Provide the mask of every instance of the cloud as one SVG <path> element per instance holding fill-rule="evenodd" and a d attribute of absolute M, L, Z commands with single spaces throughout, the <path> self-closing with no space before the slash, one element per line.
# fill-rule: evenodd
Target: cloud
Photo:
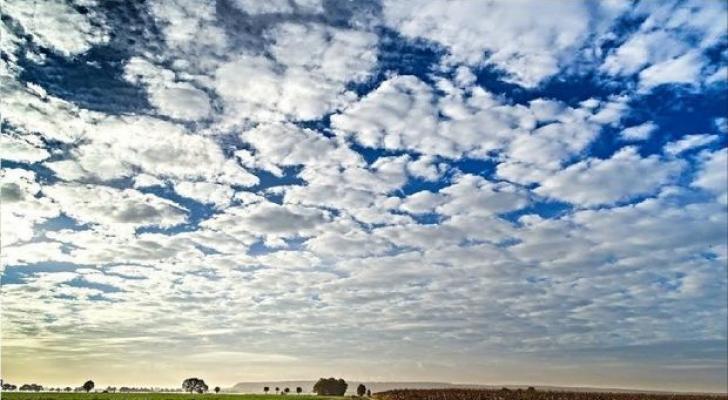
<path fill-rule="evenodd" d="M 86 11 L 82 13 L 75 7 L 67 2 L 59 0 L 47 1 L 40 8 L 36 3 L 19 0 L 9 0 L 4 3 L 4 14 L 19 23 L 35 42 L 42 46 L 66 56 L 71 56 L 85 52 L 95 45 L 103 44 L 110 39 L 106 26 L 91 22 L 100 20 L 100 15 L 95 12 L 92 7 L 84 7 Z"/>
<path fill-rule="evenodd" d="M 588 159 L 574 164 L 546 179 L 541 182 L 535 193 L 586 207 L 612 204 L 632 198 L 639 195 L 647 195 L 653 193 L 661 186 L 668 183 L 679 175 L 685 167 L 680 160 L 664 161 L 655 155 L 644 158 L 640 157 L 635 148 L 627 147 L 617 152 L 610 159 Z"/>
<path fill-rule="evenodd" d="M 59 215 L 59 210 L 56 204 L 46 198 L 37 196 L 43 187 L 37 182 L 36 174 L 32 171 L 16 168 L 3 168 L 0 180 L 1 184 L 0 198 L 2 202 L 2 217 L 1 230 L 3 241 L 3 246 L 8 246 L 18 242 L 31 240 L 36 234 L 35 225 L 46 221 Z"/>
<path fill-rule="evenodd" d="M 524 107 L 501 104 L 490 94 L 479 88 L 474 88 L 472 93 L 465 95 L 459 93 L 440 99 L 436 99 L 434 90 L 425 83 L 414 76 L 395 76 L 381 83 L 378 88 L 340 113 L 331 117 L 331 125 L 343 136 L 351 136 L 359 143 L 367 147 L 380 147 L 393 150 L 407 149 L 428 155 L 436 155 L 455 159 L 467 153 L 479 158 L 488 152 L 500 149 L 508 142 L 509 137 L 521 130 L 530 128 L 534 122 L 533 118 Z"/>
<path fill-rule="evenodd" d="M 206 178 L 219 183 L 246 186 L 252 186 L 258 182 L 258 178 L 244 169 L 233 159 L 226 157 L 219 145 L 209 138 L 187 133 L 182 127 L 169 122 L 149 117 L 128 116 L 130 117 L 107 117 L 88 127 L 85 143 L 79 145 L 70 152 L 74 158 L 66 161 L 78 163 L 72 170 L 79 172 L 63 179 L 79 179 L 79 177 L 97 177 L 103 180 L 133 176 L 135 168 L 151 176 L 182 178 Z"/>
<path fill-rule="evenodd" d="M 302 129 L 290 124 L 261 124 L 250 130 L 244 132 L 239 136 L 253 147 L 255 155 L 245 150 L 236 153 L 245 163 L 258 168 L 265 169 L 278 176 L 283 174 L 281 167 L 287 167 L 304 165 L 309 166 L 331 167 L 344 166 L 359 166 L 363 164 L 361 156 L 350 149 L 346 144 L 336 140 L 327 138 L 309 129 Z"/>
<path fill-rule="evenodd" d="M 242 114 L 255 121 L 278 121 L 288 118 L 296 120 L 314 119 L 353 100 L 354 94 L 346 91 L 346 83 L 361 81 L 367 77 L 376 60 L 376 36 L 369 33 L 328 27 L 316 24 L 283 23 L 266 32 L 265 37 L 270 40 L 269 51 L 273 58 L 245 53 L 233 57 L 217 69 L 214 83 L 216 91 L 224 99 L 226 115 L 237 120 L 236 115 Z"/>
<path fill-rule="evenodd" d="M 689 52 L 677 58 L 671 59 L 651 66 L 641 71 L 639 75 L 640 79 L 640 88 L 644 90 L 652 88 L 656 86 L 669 83 L 672 84 L 693 84 L 699 79 L 703 63 L 700 56 L 697 52 Z"/>
<path fill-rule="evenodd" d="M 150 102 L 158 109 L 161 114 L 184 120 L 197 120 L 209 117 L 212 110 L 209 98 L 206 93 L 187 82 L 177 82 L 174 72 L 152 64 L 142 58 L 132 58 L 126 63 L 125 74 L 127 79 L 135 83 L 143 82 L 150 96 Z"/>
<path fill-rule="evenodd" d="M 43 143 L 38 136 L 30 135 L 19 136 L 8 134 L 3 134 L 0 138 L 0 144 L 3 150 L 3 159 L 20 162 L 33 163 L 41 161 L 51 156 L 46 150 Z"/>
<path fill-rule="evenodd" d="M 225 208 L 231 201 L 235 192 L 231 187 L 227 185 L 205 182 L 198 182 L 182 181 L 175 183 L 174 187 L 175 191 L 182 196 L 186 197 L 208 204 L 213 204 L 218 208 Z"/>
<path fill-rule="evenodd" d="M 464 214 L 472 216 L 487 215 L 515 210 L 524 207 L 528 204 L 528 195 L 517 187 L 506 183 L 494 183 L 473 175 L 464 175 L 457 178 L 453 184 L 441 190 L 440 193 L 445 195 L 447 200 L 437 207 L 436 211 L 442 214 L 451 216 Z"/>
<path fill-rule="evenodd" d="M 728 201 L 726 184 L 728 172 L 725 167 L 728 162 L 728 150 L 724 149 L 712 152 L 706 151 L 701 153 L 702 162 L 698 173 L 695 179 L 692 183 L 692 186 L 700 188 L 716 194 L 719 202 L 725 205 Z"/>
<path fill-rule="evenodd" d="M 686 135 L 678 141 L 667 143 L 664 148 L 666 154 L 676 155 L 689 150 L 705 146 L 720 140 L 720 137 L 716 135 L 702 134 L 695 134 L 691 135 Z"/>
<path fill-rule="evenodd" d="M 246 0 L 235 0 L 235 5 L 241 10 L 251 15 L 270 14 L 293 13 L 307 14 L 320 13 L 323 11 L 322 0 L 298 0 L 293 2 L 286 0 L 275 0 L 262 3 L 256 1 Z"/>
<path fill-rule="evenodd" d="M 526 87 L 533 87 L 557 73 L 572 55 L 585 44 L 590 35 L 603 31 L 625 6 L 617 2 L 601 3 L 590 10 L 586 4 L 572 2 L 523 8 L 519 3 L 504 3 L 481 1 L 435 1 L 424 5 L 413 2 L 386 1 L 383 6 L 385 23 L 410 38 L 425 38 L 445 46 L 452 61 L 476 66 L 487 62 L 506 72 L 509 79 Z M 592 20 L 593 15 L 599 15 L 598 19 Z"/>
<path fill-rule="evenodd" d="M 620 133 L 620 137 L 624 140 L 631 141 L 640 141 L 647 140 L 658 127 L 654 122 L 649 121 L 644 123 L 626 128 Z"/>
<path fill-rule="evenodd" d="M 145 194 L 133 189 L 122 190 L 98 185 L 90 185 L 68 184 L 59 183 L 54 185 L 43 187 L 43 193 L 59 205 L 60 209 L 66 214 L 82 223 L 97 224 L 113 230 L 119 229 L 123 231 L 147 226 L 170 227 L 184 223 L 187 218 L 187 210 L 171 201 L 149 194 Z"/>
<path fill-rule="evenodd" d="M 318 209 L 291 205 L 280 205 L 268 202 L 262 202 L 246 206 L 230 207 L 224 213 L 216 215 L 202 224 L 206 228 L 223 231 L 234 235 L 260 237 L 272 240 L 272 243 L 281 244 L 280 239 L 310 236 L 314 231 L 314 229 L 328 220 L 328 214 Z"/>
<path fill-rule="evenodd" d="M 640 90 L 646 91 L 663 84 L 678 84 L 699 85 L 706 77 L 702 74 L 708 60 L 702 54 L 720 41 L 723 34 L 717 30 L 719 21 L 726 12 L 725 4 L 697 1 L 687 2 L 665 2 L 658 4 L 641 4 L 630 14 L 644 18 L 638 29 L 628 37 L 622 45 L 610 51 L 600 69 L 611 75 L 627 75 L 638 74 Z"/>

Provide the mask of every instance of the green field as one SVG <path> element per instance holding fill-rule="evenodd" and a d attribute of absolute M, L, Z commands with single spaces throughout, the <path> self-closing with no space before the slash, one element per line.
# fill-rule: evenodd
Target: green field
<path fill-rule="evenodd" d="M 280 400 L 283 395 L 243 394 L 216 394 L 212 393 L 202 394 L 170 393 L 62 393 L 40 392 L 36 393 L 32 392 L 2 392 L 2 400 L 9 400 Z M 284 397 L 296 398 L 294 400 L 327 400 L 336 399 L 341 400 L 343 397 L 333 397 L 310 395 L 305 395 L 289 394 Z"/>

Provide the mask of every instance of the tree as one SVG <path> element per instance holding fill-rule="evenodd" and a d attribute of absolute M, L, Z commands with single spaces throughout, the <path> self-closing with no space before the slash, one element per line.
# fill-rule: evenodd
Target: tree
<path fill-rule="evenodd" d="M 290 390 L 287 386 L 284 390 L 284 393 L 287 394 L 291 391 Z"/>
<path fill-rule="evenodd" d="M 8 383 L 2 383 L 2 390 L 5 391 L 13 391 L 17 388 L 16 385 L 15 385 Z"/>
<path fill-rule="evenodd" d="M 275 387 L 276 394 L 277 393 L 280 391 L 279 387 Z"/>
<path fill-rule="evenodd" d="M 371 390 L 369 389 L 367 389 L 366 395 L 367 397 L 371 397 Z"/>
<path fill-rule="evenodd" d="M 366 388 L 363 384 L 359 384 L 357 388 L 357 395 L 360 397 L 364 396 L 364 395 L 366 392 Z"/>
<path fill-rule="evenodd" d="M 220 390 L 221 390 L 219 386 L 216 386 L 214 389 L 214 390 L 216 394 L 220 392 Z"/>
<path fill-rule="evenodd" d="M 71 392 L 73 389 L 70 387 L 65 387 L 64 390 L 66 392 Z"/>
<path fill-rule="evenodd" d="M 300 395 L 302 392 L 302 388 L 300 387 L 296 387 L 296 393 Z"/>
<path fill-rule="evenodd" d="M 329 378 L 320 378 L 313 387 L 313 391 L 318 395 L 333 396 L 343 396 L 346 392 L 348 385 L 343 379 L 336 379 L 331 377 Z"/>
<path fill-rule="evenodd" d="M 82 387 L 87 393 L 94 388 L 95 385 L 93 381 L 89 380 L 82 385 Z"/>
<path fill-rule="evenodd" d="M 33 391 L 38 392 L 43 390 L 43 387 L 40 385 L 34 383 L 32 384 L 24 384 L 18 389 L 21 391 Z"/>
<path fill-rule="evenodd" d="M 270 389 L 268 386 L 265 386 L 263 389 L 264 393 L 267 394 L 268 394 L 268 393 Z"/>
<path fill-rule="evenodd" d="M 184 380 L 182 384 L 182 389 L 186 391 L 191 393 L 195 392 L 200 394 L 208 391 L 208 387 L 203 380 L 195 377 L 196 378 L 189 378 Z"/>

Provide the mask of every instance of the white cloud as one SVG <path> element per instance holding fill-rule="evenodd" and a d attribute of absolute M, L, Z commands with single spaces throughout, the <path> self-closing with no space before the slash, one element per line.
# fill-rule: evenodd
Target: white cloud
<path fill-rule="evenodd" d="M 352 136 L 361 144 L 367 147 L 380 147 L 393 150 L 408 149 L 428 155 L 437 155 L 450 158 L 457 158 L 465 154 L 481 157 L 488 152 L 502 148 L 513 134 L 533 126 L 534 120 L 525 107 L 503 105 L 482 89 L 474 88 L 472 93 L 464 98 L 458 95 L 437 100 L 433 89 L 414 76 L 395 76 L 381 83 L 379 87 L 341 113 L 331 116 L 331 125 L 343 136 Z M 440 113 L 446 116 L 446 120 L 440 119 Z"/>
<path fill-rule="evenodd" d="M 718 201 L 724 205 L 728 203 L 728 172 L 726 166 L 728 163 L 728 149 L 724 148 L 714 152 L 705 151 L 701 154 L 702 160 L 702 165 L 691 185 L 714 193 L 718 195 Z"/>
<path fill-rule="evenodd" d="M 527 87 L 533 87 L 557 73 L 561 68 L 586 41 L 592 34 L 602 32 L 625 7 L 626 3 L 618 2 L 601 2 L 591 10 L 586 4 L 577 2 L 560 2 L 556 4 L 529 4 L 527 8 L 520 2 L 504 2 L 466 1 L 433 1 L 423 4 L 416 2 L 388 1 L 384 3 L 384 18 L 387 25 L 412 38 L 422 37 L 436 42 L 445 46 L 454 62 L 460 62 L 476 66 L 487 62 L 507 72 L 511 80 Z M 600 17 L 595 21 L 589 18 L 592 13 Z"/>
<path fill-rule="evenodd" d="M 688 84 L 697 84 L 700 77 L 701 70 L 704 62 L 699 54 L 695 51 L 691 51 L 679 57 L 662 62 L 651 66 L 640 72 L 640 88 L 646 90 L 664 84 L 675 84 L 679 83 Z"/>
<path fill-rule="evenodd" d="M 447 196 L 447 200 L 441 205 L 436 208 L 437 212 L 448 216 L 465 214 L 470 216 L 488 215 L 510 211 L 525 207 L 528 203 L 528 194 L 514 185 L 503 183 L 492 183 L 481 177 L 470 175 L 462 175 L 451 185 L 439 191 Z"/>
<path fill-rule="evenodd" d="M 677 155 L 685 151 L 701 147 L 717 141 L 721 138 L 717 135 L 701 134 L 694 134 L 685 136 L 679 140 L 668 143 L 664 146 L 665 153 L 673 155 Z"/>
<path fill-rule="evenodd" d="M 443 203 L 445 199 L 442 195 L 428 191 L 420 191 L 406 197 L 398 208 L 410 213 L 417 214 L 429 213 L 434 212 L 435 208 Z"/>
<path fill-rule="evenodd" d="M 646 66 L 653 63 L 665 61 L 682 54 L 687 49 L 687 45 L 665 31 L 650 31 L 652 32 L 638 33 L 632 36 L 624 43 L 610 54 L 605 60 L 601 68 L 610 74 L 615 75 L 627 75 L 637 73 Z"/>
<path fill-rule="evenodd" d="M 197 120 L 209 117 L 211 110 L 210 100 L 206 93 L 187 82 L 176 81 L 175 73 L 171 71 L 152 64 L 146 60 L 136 57 L 129 59 L 125 67 L 125 78 L 133 82 L 140 82 L 144 84 L 149 94 L 151 104 L 155 106 L 161 114 L 184 120 Z"/>
<path fill-rule="evenodd" d="M 323 12 L 323 5 L 321 0 L 297 0 L 293 1 L 285 0 L 273 0 L 262 2 L 251 0 L 235 0 L 235 5 L 241 10 L 251 15 L 284 13 L 310 14 Z"/>
<path fill-rule="evenodd" d="M 174 187 L 175 191 L 182 196 L 190 198 L 206 204 L 213 204 L 218 208 L 223 208 L 230 204 L 235 191 L 231 187 L 227 185 L 205 182 L 198 182 L 182 181 L 175 183 Z"/>
<path fill-rule="evenodd" d="M 20 23 L 26 32 L 40 45 L 48 48 L 66 56 L 71 56 L 85 52 L 95 45 L 105 43 L 109 38 L 106 27 L 91 23 L 91 18 L 97 21 L 99 16 L 90 9 L 88 14 L 83 14 L 74 9 L 69 3 L 61 0 L 46 1 L 39 5 L 36 1 L 12 0 L 6 0 L 3 4 L 3 13 Z"/>
<path fill-rule="evenodd" d="M 620 138 L 624 140 L 633 141 L 638 141 L 647 140 L 658 127 L 655 123 L 649 121 L 644 123 L 626 128 L 620 133 Z"/>
<path fill-rule="evenodd" d="M 139 174 L 134 177 L 134 188 L 141 188 L 155 186 L 163 186 L 164 182 L 151 175 L 145 174 Z"/>
<path fill-rule="evenodd" d="M 3 246 L 8 246 L 18 242 L 31 240 L 36 233 L 35 225 L 59 215 L 58 206 L 46 198 L 37 196 L 41 190 L 41 186 L 36 180 L 36 174 L 31 171 L 15 168 L 3 168 L 0 176 L 1 188 L 0 198 L 2 205 L 1 209 L 2 217 L 0 224 Z"/>
<path fill-rule="evenodd" d="M 354 166 L 359 166 L 363 164 L 362 157 L 340 140 L 330 139 L 314 131 L 307 129 L 302 129 L 290 124 L 261 124 L 250 130 L 243 132 L 240 136 L 243 141 L 250 143 L 255 151 L 255 154 L 250 154 L 246 149 L 236 153 L 242 160 L 253 166 L 268 170 L 275 175 L 282 176 L 282 171 L 279 167 L 285 167 L 302 165 L 323 167 Z"/>
<path fill-rule="evenodd" d="M 71 103 L 48 95 L 41 87 L 31 84 L 24 86 L 12 80 L 0 87 L 0 92 L 3 96 L 3 118 L 14 127 L 28 133 L 39 133 L 45 138 L 66 143 L 73 142 L 83 137 L 88 125 L 85 118 L 88 114 Z"/>
<path fill-rule="evenodd" d="M 222 55 L 228 48 L 228 38 L 224 30 L 216 24 L 216 15 L 215 4 L 211 2 L 201 2 L 193 0 L 183 0 L 172 2 L 161 0 L 156 0 L 150 3 L 150 9 L 156 18 L 164 35 L 165 43 L 171 51 L 185 56 L 186 60 L 200 68 L 210 68 L 211 55 Z"/>
<path fill-rule="evenodd" d="M 202 223 L 204 227 L 215 230 L 220 230 L 236 236 L 247 237 L 245 236 L 263 237 L 277 243 L 277 239 L 310 236 L 316 227 L 326 222 L 328 218 L 327 213 L 317 209 L 292 205 L 280 205 L 268 202 L 262 202 L 245 206 L 229 207 L 224 213 L 216 215 Z"/>
<path fill-rule="evenodd" d="M 97 177 L 103 180 L 132 176 L 137 168 L 147 174 L 158 177 L 191 178 L 206 178 L 219 183 L 246 186 L 252 186 L 258 182 L 258 178 L 245 170 L 232 159 L 225 157 L 219 145 L 209 138 L 188 133 L 181 127 L 172 123 L 148 117 L 108 117 L 89 127 L 86 133 L 88 140 L 71 151 L 73 159 L 66 162 L 76 162 L 77 166 L 64 166 L 64 171 L 75 171 L 69 178 L 77 180 L 79 175 L 90 177 Z"/>
<path fill-rule="evenodd" d="M 187 210 L 173 202 L 150 194 L 145 194 L 133 189 L 126 189 L 122 190 L 98 185 L 84 185 L 59 183 L 42 188 L 43 193 L 59 205 L 60 209 L 66 214 L 82 223 L 98 224 L 112 230 L 118 230 L 122 232 L 148 226 L 171 227 L 185 222 L 187 218 Z"/>
<path fill-rule="evenodd" d="M 676 83 L 693 85 L 700 84 L 706 77 L 702 76 L 702 71 L 708 60 L 701 54 L 707 49 L 719 42 L 724 34 L 719 28 L 726 14 L 725 4 L 695 0 L 684 2 L 641 3 L 630 13 L 636 17 L 645 18 L 638 30 L 630 35 L 622 45 L 609 53 L 600 69 L 611 75 L 630 75 L 639 73 L 639 90 L 648 91 L 659 85 Z"/>
<path fill-rule="evenodd" d="M 419 158 L 410 162 L 407 167 L 409 173 L 414 176 L 429 181 L 435 181 L 441 177 L 447 168 L 447 163 L 437 163 L 437 158 L 433 156 L 420 156 Z"/>
<path fill-rule="evenodd" d="M 215 74 L 215 88 L 224 100 L 228 118 L 237 121 L 241 114 L 255 121 L 278 121 L 288 118 L 302 120 L 314 119 L 351 101 L 354 95 L 346 90 L 346 82 L 360 81 L 367 77 L 376 60 L 376 35 L 364 32 L 332 28 L 314 24 L 307 25 L 286 23 L 277 26 L 266 33 L 271 43 L 269 50 L 273 58 L 256 55 L 240 54 L 219 67 Z"/>
<path fill-rule="evenodd" d="M 537 194 L 587 207 L 613 203 L 630 199 L 636 196 L 652 194 L 661 186 L 669 182 L 681 173 L 683 166 L 683 162 L 678 160 L 664 161 L 655 155 L 644 158 L 640 157 L 635 148 L 627 147 L 614 154 L 611 158 L 603 160 L 592 158 L 576 163 L 542 181 L 535 191 Z"/>
<path fill-rule="evenodd" d="M 20 162 L 34 163 L 44 160 L 50 156 L 43 143 L 37 135 L 26 135 L 20 136 L 3 133 L 0 137 L 0 147 L 2 150 L 2 159 Z"/>

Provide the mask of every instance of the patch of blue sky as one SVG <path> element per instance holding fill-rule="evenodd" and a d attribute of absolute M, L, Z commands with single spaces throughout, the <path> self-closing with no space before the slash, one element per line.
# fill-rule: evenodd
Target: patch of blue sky
<path fill-rule="evenodd" d="M 186 197 L 181 196 L 168 186 L 151 186 L 153 187 L 140 188 L 139 192 L 152 194 L 172 201 L 186 209 L 188 212 L 186 223 L 166 228 L 155 226 L 142 227 L 137 229 L 137 233 L 157 233 L 174 234 L 182 232 L 195 231 L 198 227 L 199 223 L 209 218 L 216 212 L 215 208 L 211 205 L 204 204 Z"/>
<path fill-rule="evenodd" d="M 282 246 L 271 247 L 267 246 L 263 240 L 258 240 L 248 247 L 247 255 L 254 256 L 263 255 L 279 251 L 299 251 L 304 249 L 304 244 L 307 238 L 297 237 L 292 237 L 283 239 L 284 245 Z"/>
<path fill-rule="evenodd" d="M 25 283 L 30 278 L 39 273 L 50 272 L 72 272 L 80 268 L 84 268 L 86 266 L 78 264 L 52 261 L 54 262 L 42 262 L 30 264 L 18 265 L 6 265 L 0 277 L 0 285 Z"/>
<path fill-rule="evenodd" d="M 124 290 L 116 286 L 94 282 L 88 281 L 82 277 L 78 277 L 64 283 L 65 285 L 73 287 L 82 288 L 86 288 L 95 289 L 105 293 L 114 293 L 123 292 Z"/>
<path fill-rule="evenodd" d="M 569 204 L 564 202 L 553 200 L 541 200 L 539 201 L 534 201 L 525 207 L 512 211 L 499 214 L 499 217 L 516 224 L 520 218 L 526 215 L 536 215 L 545 219 L 554 219 L 564 215 L 574 208 Z"/>
<path fill-rule="evenodd" d="M 34 83 L 42 87 L 48 94 L 73 103 L 81 107 L 110 114 L 147 113 L 151 108 L 144 89 L 123 79 L 123 66 L 128 55 L 109 45 L 93 47 L 86 53 L 70 58 L 49 52 L 42 63 L 22 57 L 18 63 L 22 70 L 19 79 L 24 82 Z"/>
<path fill-rule="evenodd" d="M 435 68 L 439 63 L 442 56 L 447 53 L 443 48 L 431 42 L 423 40 L 411 40 L 403 37 L 393 30 L 381 27 L 378 31 L 380 39 L 378 49 L 378 56 L 377 65 L 370 79 L 362 83 L 350 83 L 347 88 L 362 96 L 374 90 L 391 75 L 411 75 L 429 83 L 433 83 L 432 74 Z"/>

